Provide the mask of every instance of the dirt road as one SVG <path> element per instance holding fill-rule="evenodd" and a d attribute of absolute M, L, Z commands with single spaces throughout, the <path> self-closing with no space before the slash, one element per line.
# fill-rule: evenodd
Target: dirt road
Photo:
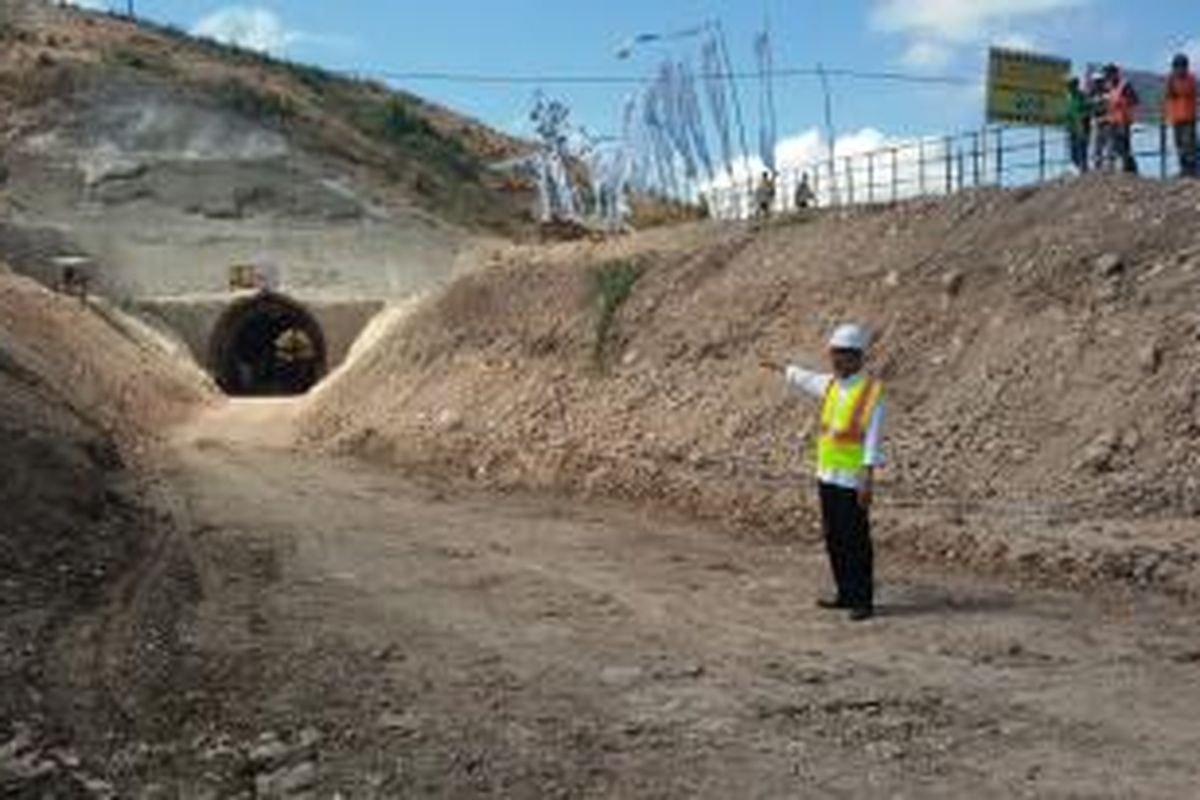
<path fill-rule="evenodd" d="M 1045 595 L 883 564 L 882 615 L 858 626 L 811 605 L 826 570 L 816 547 L 744 542 L 682 522 L 617 508 L 573 506 L 542 498 L 495 497 L 414 482 L 361 464 L 323 459 L 288 449 L 289 405 L 255 401 L 224 406 L 182 432 L 173 450 L 172 489 L 191 525 L 188 540 L 199 601 L 162 645 L 174 653 L 156 689 L 160 712 L 139 728 L 140 743 L 113 749 L 109 769 L 118 785 L 142 787 L 145 796 L 229 796 L 410 797 L 998 797 L 1196 797 L 1200 791 L 1196 744 L 1200 737 L 1200 623 L 1192 611 L 1158 600 Z"/>

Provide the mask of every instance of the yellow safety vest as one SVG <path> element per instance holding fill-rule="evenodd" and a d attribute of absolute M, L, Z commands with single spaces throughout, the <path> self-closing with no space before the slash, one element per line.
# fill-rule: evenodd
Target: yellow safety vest
<path fill-rule="evenodd" d="M 880 381 L 867 377 L 857 382 L 849 388 L 839 393 L 837 379 L 832 379 L 826 392 L 822 408 L 820 435 L 818 442 L 817 465 L 819 472 L 835 471 L 855 475 L 863 471 L 865 451 L 865 433 L 873 412 L 882 397 L 883 386 Z"/>

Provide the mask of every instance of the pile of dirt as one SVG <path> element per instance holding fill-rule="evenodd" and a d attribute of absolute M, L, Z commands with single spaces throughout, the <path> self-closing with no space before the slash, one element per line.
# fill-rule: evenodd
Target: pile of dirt
<path fill-rule="evenodd" d="M 204 401 L 209 391 L 196 374 L 177 368 L 149 344 L 133 340 L 75 298 L 55 295 L 0 265 L 0 471 L 0 709 L 0 781 L 0 792 L 37 790 L 64 797 L 87 782 L 64 755 L 57 760 L 40 755 L 47 744 L 69 739 L 45 706 L 48 655 L 55 631 L 80 611 L 95 607 L 103 589 L 141 553 L 153 518 L 144 509 L 129 470 L 162 427 L 180 419 Z"/>
<path fill-rule="evenodd" d="M 821 365 L 823 337 L 839 319 L 863 319 L 878 333 L 874 367 L 890 384 L 891 463 L 885 475 L 884 536 L 906 552 L 1055 574 L 1058 583 L 1104 577 L 1176 587 L 1193 584 L 1200 552 L 1195 526 L 1200 429 L 1200 231 L 1195 226 L 1200 190 L 1194 183 L 1152 183 L 1118 177 L 1096 177 L 1034 189 L 971 192 L 945 202 L 779 221 L 767 227 L 693 226 L 607 244 L 515 252 L 455 284 L 407 317 L 315 397 L 304 422 L 306 438 L 326 446 L 504 486 L 600 494 L 671 505 L 763 533 L 793 532 L 811 522 L 809 450 L 813 408 L 785 393 L 780 377 L 758 368 L 761 356 Z"/>
<path fill-rule="evenodd" d="M 95 310 L 90 300 L 50 292 L 30 279 L 0 272 L 0 350 L 11 375 L 22 375 L 70 407 L 75 416 L 98 428 L 125 453 L 135 455 L 143 450 L 148 439 L 192 411 L 212 392 L 201 373 L 189 364 L 170 362 L 155 341 L 134 338 L 135 325 L 119 325 L 111 317 L 121 313 L 113 309 Z"/>

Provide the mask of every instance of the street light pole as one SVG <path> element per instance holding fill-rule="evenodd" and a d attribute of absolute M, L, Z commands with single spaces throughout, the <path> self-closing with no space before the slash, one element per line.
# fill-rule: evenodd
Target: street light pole
<path fill-rule="evenodd" d="M 715 35 L 720 56 L 723 63 L 724 76 L 730 85 L 743 160 L 748 160 L 749 151 L 737 82 L 723 26 L 719 18 L 707 20 L 700 26 L 668 34 L 646 33 L 635 36 L 617 51 L 617 57 L 623 60 L 629 58 L 638 46 L 645 44 L 696 37 L 708 31 Z"/>
<path fill-rule="evenodd" d="M 833 122 L 832 98 L 827 75 L 822 63 L 817 63 L 817 71 L 824 95 L 824 114 L 826 134 L 828 141 L 828 150 L 830 185 L 830 206 L 837 206 L 838 196 L 836 172 L 836 134 Z"/>

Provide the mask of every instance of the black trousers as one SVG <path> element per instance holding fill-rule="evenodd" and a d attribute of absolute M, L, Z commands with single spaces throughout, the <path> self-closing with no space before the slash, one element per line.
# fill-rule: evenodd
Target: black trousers
<path fill-rule="evenodd" d="M 873 548 L 871 540 L 869 514 L 859 503 L 857 491 L 820 482 L 819 493 L 826 546 L 837 591 L 838 600 L 846 606 L 858 608 L 872 608 L 874 601 Z"/>
<path fill-rule="evenodd" d="M 1090 130 L 1086 129 L 1071 131 L 1069 135 L 1069 157 L 1080 173 L 1086 173 L 1089 168 L 1088 154 L 1091 135 Z"/>
<path fill-rule="evenodd" d="M 1136 158 L 1133 152 L 1132 127 L 1127 125 L 1113 125 L 1111 132 L 1113 152 L 1116 160 L 1120 162 L 1121 171 L 1132 174 L 1138 174 L 1138 166 Z"/>
<path fill-rule="evenodd" d="M 1197 177 L 1197 135 L 1195 122 L 1178 124 L 1174 126 L 1174 136 L 1182 175 L 1190 177 Z"/>

